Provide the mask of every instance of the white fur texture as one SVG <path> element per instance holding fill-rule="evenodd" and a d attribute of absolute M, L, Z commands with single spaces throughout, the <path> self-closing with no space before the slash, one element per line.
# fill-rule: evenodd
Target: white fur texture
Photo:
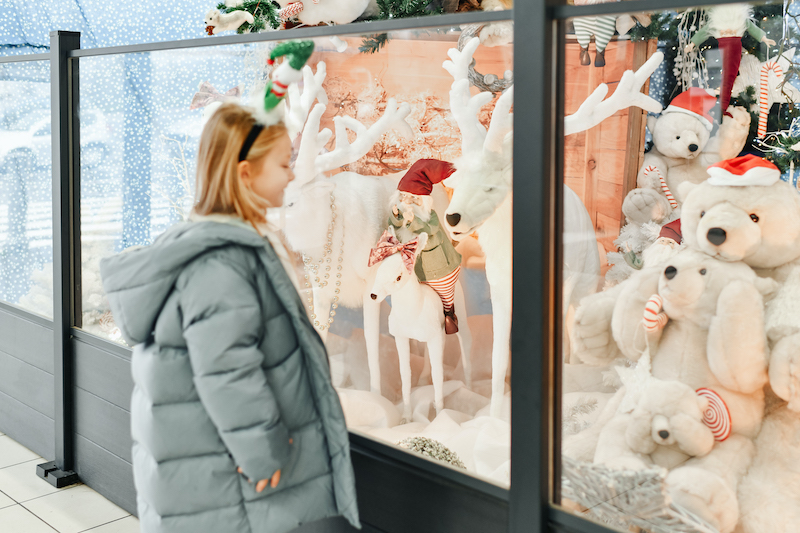
<path fill-rule="evenodd" d="M 255 21 L 253 15 L 248 12 L 241 10 L 234 11 L 230 13 L 222 13 L 218 10 L 211 10 L 206 15 L 204 21 L 207 26 L 213 27 L 212 34 L 215 35 L 225 31 L 229 31 L 237 29 L 246 22 L 251 24 Z"/>
<path fill-rule="evenodd" d="M 303 10 L 298 14 L 297 19 L 302 23 L 306 25 L 316 25 L 322 23 L 346 24 L 355 20 L 364 13 L 370 4 L 370 0 L 319 0 L 319 3 L 315 3 L 311 0 L 303 0 Z M 276 0 L 282 9 L 294 1 L 292 0 Z"/>
<path fill-rule="evenodd" d="M 746 21 L 752 17 L 753 9 L 749 4 L 730 4 L 712 7 L 708 11 L 708 25 L 712 28 L 712 32 L 715 37 L 719 37 L 720 30 L 732 30 L 736 35 L 741 36 L 746 32 Z"/>

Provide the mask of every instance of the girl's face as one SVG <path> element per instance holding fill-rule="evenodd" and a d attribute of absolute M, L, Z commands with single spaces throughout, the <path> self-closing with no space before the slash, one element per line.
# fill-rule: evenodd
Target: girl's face
<path fill-rule="evenodd" d="M 239 162 L 239 169 L 243 182 L 256 194 L 269 202 L 272 207 L 279 207 L 283 205 L 284 189 L 295 177 L 290 167 L 291 151 L 291 142 L 287 134 L 277 141 L 275 147 L 265 156 L 262 166 L 254 165 L 248 161 Z"/>

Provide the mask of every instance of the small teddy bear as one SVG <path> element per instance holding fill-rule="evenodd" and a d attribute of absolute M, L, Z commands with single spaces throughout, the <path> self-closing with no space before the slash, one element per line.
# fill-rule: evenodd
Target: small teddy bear
<path fill-rule="evenodd" d="M 208 12 L 205 16 L 204 21 L 207 27 L 207 31 L 209 35 L 216 35 L 224 31 L 229 31 L 238 29 L 242 24 L 247 23 L 254 24 L 254 18 L 252 14 L 243 10 L 238 10 L 227 13 L 222 13 L 217 9 Z"/>
<path fill-rule="evenodd" d="M 678 381 L 666 381 L 649 377 L 640 393 L 635 387 L 629 387 L 623 394 L 639 396 L 635 406 L 626 408 L 624 400 L 616 415 L 601 429 L 593 462 L 604 464 L 610 467 L 634 470 L 644 469 L 653 464 L 666 468 L 672 468 L 681 464 L 691 457 L 708 455 L 714 445 L 714 436 L 709 426 L 704 423 L 704 413 L 710 408 L 708 399 L 695 393 L 692 388 Z"/>

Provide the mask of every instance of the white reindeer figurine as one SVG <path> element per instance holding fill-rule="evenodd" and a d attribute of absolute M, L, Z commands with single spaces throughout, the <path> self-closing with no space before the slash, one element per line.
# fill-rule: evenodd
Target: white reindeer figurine
<path fill-rule="evenodd" d="M 302 254 L 309 278 L 305 281 L 314 294 L 303 295 L 315 326 L 324 338 L 339 305 L 351 308 L 363 308 L 364 326 L 370 376 L 370 389 L 380 395 L 379 336 L 380 302 L 372 300 L 369 296 L 375 269 L 367 266 L 370 249 L 377 241 L 388 220 L 390 195 L 396 189 L 397 179 L 361 175 L 351 172 L 341 172 L 327 179 L 324 173 L 356 161 L 368 152 L 383 133 L 393 128 L 401 128 L 410 136 L 410 127 L 403 121 L 410 112 L 410 106 L 389 100 L 384 115 L 368 129 L 352 117 L 335 117 L 336 147 L 329 153 L 323 149 L 333 133 L 327 128 L 320 131 L 320 120 L 326 108 L 327 99 L 322 86 L 325 76 L 325 64 L 320 62 L 314 75 L 309 65 L 304 68 L 304 88 L 302 92 L 292 84 L 289 88 L 287 122 L 291 129 L 303 132 L 294 169 L 296 178 L 286 190 L 284 233 L 291 248 Z M 351 144 L 348 140 L 348 129 L 357 132 L 357 138 Z M 321 102 L 312 108 L 315 99 Z"/>
<path fill-rule="evenodd" d="M 460 240 L 479 230 L 479 242 L 485 253 L 486 274 L 490 289 L 493 314 L 492 387 L 490 415 L 500 417 L 510 353 L 512 253 L 512 121 L 513 87 L 509 88 L 497 101 L 488 131 L 477 120 L 477 112 L 492 99 L 492 94 L 483 92 L 471 97 L 469 90 L 468 69 L 480 41 L 476 37 L 467 43 L 462 51 L 451 49 L 447 52 L 451 59 L 442 65 L 454 78 L 450 93 L 451 110 L 462 134 L 462 157 L 455 162 L 457 170 L 444 183 L 455 190 L 444 218 L 455 240 Z M 635 73 L 628 71 L 624 73 L 613 95 L 604 101 L 608 88 L 605 84 L 599 85 L 574 114 L 565 118 L 565 133 L 570 134 L 589 129 L 617 111 L 633 105 L 656 113 L 662 109 L 656 101 L 640 92 L 641 87 L 664 58 L 658 51 Z M 577 235 L 589 235 L 592 242 L 572 242 L 564 240 L 565 286 L 570 287 L 571 295 L 565 295 L 566 302 L 577 302 L 581 297 L 595 292 L 600 270 L 591 218 L 574 192 L 564 185 L 565 203 L 565 228 Z M 570 281 L 573 275 L 579 276 L 578 282 Z M 525 176 L 531 179 L 542 179 L 541 177 Z"/>
<path fill-rule="evenodd" d="M 444 320 L 441 298 L 431 287 L 419 281 L 414 272 L 414 265 L 419 254 L 424 248 L 428 238 L 428 233 L 420 233 L 415 239 L 403 244 L 398 241 L 394 229 L 390 227 L 383 235 L 379 244 L 378 255 L 371 258 L 379 262 L 370 294 L 370 299 L 379 302 L 392 295 L 392 307 L 388 321 L 389 331 L 395 340 L 399 359 L 404 409 L 403 418 L 409 423 L 412 417 L 410 396 L 411 390 L 410 338 L 427 343 L 431 367 L 435 409 L 437 414 L 443 409 L 443 358 L 445 339 Z M 471 334 L 466 319 L 466 307 L 461 284 L 457 282 L 454 302 L 457 314 L 465 318 L 460 322 L 458 336 L 461 349 L 462 364 L 468 381 L 471 374 L 470 367 Z"/>

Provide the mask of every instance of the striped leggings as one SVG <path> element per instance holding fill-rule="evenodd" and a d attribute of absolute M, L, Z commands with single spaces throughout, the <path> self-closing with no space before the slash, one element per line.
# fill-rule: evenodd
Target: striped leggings
<path fill-rule="evenodd" d="M 573 19 L 573 23 L 578 43 L 583 49 L 588 48 L 591 36 L 595 34 L 595 44 L 597 52 L 603 52 L 612 36 L 615 32 L 616 16 L 612 15 L 600 16 L 581 17 Z"/>
<path fill-rule="evenodd" d="M 423 282 L 431 287 L 440 297 L 443 303 L 444 309 L 448 311 L 454 307 L 454 299 L 455 285 L 458 280 L 460 270 L 460 266 L 443 278 Z"/>

